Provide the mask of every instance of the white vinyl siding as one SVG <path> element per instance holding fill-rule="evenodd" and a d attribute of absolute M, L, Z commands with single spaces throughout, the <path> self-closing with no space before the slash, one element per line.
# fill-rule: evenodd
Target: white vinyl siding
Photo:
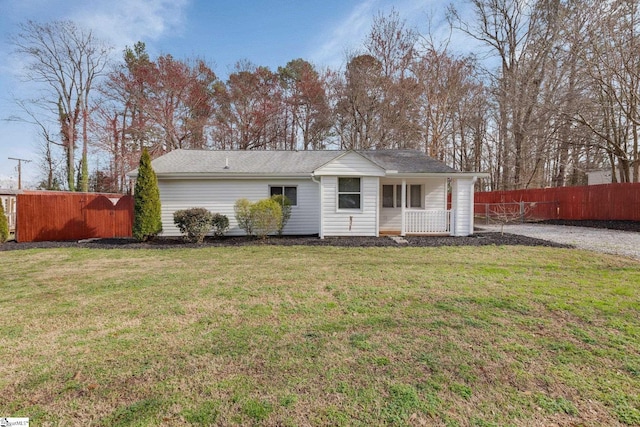
<path fill-rule="evenodd" d="M 227 235 L 243 235 L 244 231 L 238 228 L 233 207 L 237 199 L 245 198 L 253 202 L 270 197 L 270 186 L 297 187 L 297 206 L 293 206 L 290 219 L 282 233 L 290 235 L 307 235 L 319 233 L 320 211 L 319 185 L 309 179 L 303 180 L 279 180 L 275 179 L 255 180 L 219 180 L 213 179 L 191 180 L 169 180 L 160 178 L 158 182 L 161 201 L 161 213 L 163 228 L 162 236 L 180 236 L 181 234 L 173 222 L 173 213 L 178 210 L 196 207 L 203 207 L 214 213 L 220 213 L 229 217 L 230 227 Z"/>
<path fill-rule="evenodd" d="M 424 195 L 425 209 L 447 209 L 447 178 L 432 178 L 434 179 L 429 179 L 424 182 Z"/>
<path fill-rule="evenodd" d="M 474 180 L 471 178 L 459 179 L 454 179 L 452 183 L 452 202 L 453 218 L 452 222 L 453 228 L 451 234 L 455 236 L 465 236 L 473 234 L 474 221 L 473 214 Z"/>
<path fill-rule="evenodd" d="M 334 176 L 325 176 L 321 178 L 322 196 L 324 206 L 322 207 L 323 229 L 324 237 L 335 236 L 374 236 L 378 235 L 377 224 L 378 195 L 379 181 L 378 177 L 361 177 L 361 210 L 340 210 L 337 205 L 338 177 Z"/>
<path fill-rule="evenodd" d="M 353 152 L 349 152 L 326 164 L 314 171 L 314 175 L 319 176 L 384 176 L 385 172 L 384 170 L 358 153 Z"/>

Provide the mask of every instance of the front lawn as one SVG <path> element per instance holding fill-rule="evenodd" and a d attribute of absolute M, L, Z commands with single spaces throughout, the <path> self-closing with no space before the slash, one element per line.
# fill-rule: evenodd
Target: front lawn
<path fill-rule="evenodd" d="M 346 426 L 407 425 L 494 426 L 511 425 L 640 425 L 640 263 L 571 249 L 517 247 L 359 248 L 259 246 L 163 250 L 54 249 L 1 252 L 0 261 L 0 417 L 29 417 L 33 425 L 145 426 L 150 425 L 342 425 Z"/>

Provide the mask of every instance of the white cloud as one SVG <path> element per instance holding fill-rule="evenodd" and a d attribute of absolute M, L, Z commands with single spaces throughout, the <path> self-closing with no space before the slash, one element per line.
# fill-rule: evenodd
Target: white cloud
<path fill-rule="evenodd" d="M 332 27 L 319 37 L 320 42 L 320 46 L 313 52 L 309 56 L 312 62 L 319 66 L 327 66 L 333 68 L 337 68 L 344 63 L 346 53 L 351 50 L 359 48 L 370 27 L 374 15 L 380 2 L 377 0 L 364 0 L 353 9 L 349 15 Z"/>
<path fill-rule="evenodd" d="M 327 66 L 335 69 L 345 64 L 346 54 L 355 50 L 361 49 L 375 17 L 379 13 L 387 14 L 393 10 L 399 13 L 400 18 L 406 20 L 408 27 L 417 29 L 424 33 L 430 24 L 429 20 L 433 17 L 434 21 L 430 23 L 438 26 L 442 24 L 447 3 L 437 0 L 363 0 L 352 9 L 351 13 L 318 37 L 318 43 L 319 47 L 308 55 L 312 62 L 320 66 Z"/>
<path fill-rule="evenodd" d="M 189 0 L 95 0 L 82 6 L 69 18 L 93 30 L 97 36 L 110 42 L 118 49 L 133 45 L 136 41 L 154 41 L 169 34 L 174 35 L 180 32 L 186 20 L 185 10 L 189 4 Z"/>

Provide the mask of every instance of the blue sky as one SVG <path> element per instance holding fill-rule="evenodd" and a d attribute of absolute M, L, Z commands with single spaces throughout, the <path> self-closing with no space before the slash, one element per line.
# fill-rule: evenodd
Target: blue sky
<path fill-rule="evenodd" d="M 432 28 L 443 24 L 443 15 L 448 2 L 440 0 L 209 0 L 0 0 L 0 187 L 17 184 L 17 162 L 6 158 L 11 157 L 31 159 L 33 163 L 23 164 L 23 184 L 35 181 L 38 175 L 37 130 L 31 126 L 5 120 L 9 117 L 22 114 L 13 99 L 29 91 L 30 85 L 21 81 L 21 60 L 10 52 L 9 36 L 17 31 L 17 24 L 30 20 L 41 22 L 57 20 L 71 20 L 93 30 L 94 34 L 114 47 L 114 55 L 119 58 L 124 48 L 140 40 L 145 42 L 152 57 L 168 53 L 179 59 L 200 58 L 210 63 L 218 76 L 224 79 L 237 60 L 248 60 L 257 65 L 267 66 L 274 70 L 293 59 L 304 58 L 319 67 L 341 68 L 345 61 L 346 53 L 360 48 L 375 15 L 395 9 L 408 24 L 423 33 L 427 33 L 427 25 L 431 21 Z"/>

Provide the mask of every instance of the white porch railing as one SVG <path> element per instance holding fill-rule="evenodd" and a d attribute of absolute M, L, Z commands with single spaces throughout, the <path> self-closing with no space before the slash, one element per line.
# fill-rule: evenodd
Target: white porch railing
<path fill-rule="evenodd" d="M 10 213 L 4 214 L 6 215 L 8 224 L 8 228 L 10 232 L 14 232 L 15 230 L 15 212 Z"/>
<path fill-rule="evenodd" d="M 405 210 L 405 234 L 434 234 L 449 233 L 451 225 L 451 210 Z"/>

